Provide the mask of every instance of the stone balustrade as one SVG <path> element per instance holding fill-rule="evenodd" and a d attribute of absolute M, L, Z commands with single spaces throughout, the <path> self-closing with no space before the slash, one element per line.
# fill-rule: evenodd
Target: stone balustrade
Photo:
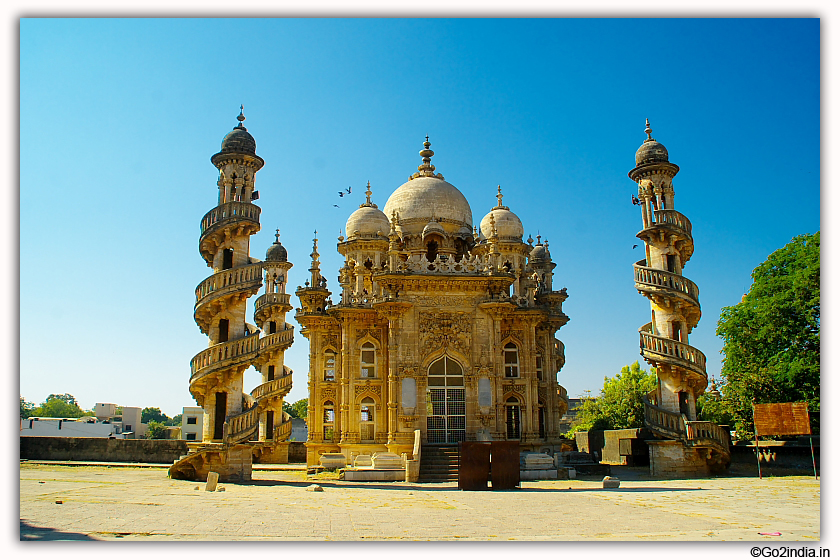
<path fill-rule="evenodd" d="M 706 379 L 706 357 L 701 351 L 689 345 L 673 339 L 650 333 L 652 324 L 648 323 L 639 330 L 640 338 L 640 344 L 643 354 L 650 354 L 651 360 L 670 362 L 701 375 Z"/>
<path fill-rule="evenodd" d="M 282 305 L 286 306 L 290 305 L 290 294 L 282 293 L 267 293 L 258 297 L 255 302 L 255 315 L 260 313 L 261 309 L 267 306 L 274 305 Z"/>
<path fill-rule="evenodd" d="M 652 405 L 648 402 L 645 402 L 645 422 L 649 429 L 664 436 L 684 440 L 686 436 L 685 424 L 682 415 Z"/>
<path fill-rule="evenodd" d="M 208 212 L 201 220 L 201 234 L 202 236 L 212 227 L 225 222 L 236 220 L 247 220 L 259 224 L 261 208 L 249 202 L 229 202 L 220 205 Z"/>
<path fill-rule="evenodd" d="M 266 335 L 259 341 L 259 350 L 267 350 L 279 345 L 291 345 L 294 337 L 294 331 L 291 325 L 285 324 L 290 327 L 272 334 Z"/>
<path fill-rule="evenodd" d="M 225 430 L 224 441 L 228 444 L 246 441 L 248 437 L 254 433 L 256 429 L 259 416 L 258 406 L 255 405 L 250 408 L 237 415 L 228 417 L 225 422 Z"/>
<path fill-rule="evenodd" d="M 291 420 L 289 420 L 284 422 L 280 425 L 274 428 L 274 441 L 279 442 L 285 441 L 290 437 L 292 430 L 292 424 Z"/>
<path fill-rule="evenodd" d="M 692 281 L 678 274 L 645 266 L 645 261 L 644 259 L 637 262 L 634 266 L 634 279 L 637 285 L 637 289 L 644 289 L 645 286 L 650 286 L 670 289 L 686 295 L 699 307 L 699 290 L 696 284 Z"/>
<path fill-rule="evenodd" d="M 292 373 L 288 373 L 284 375 L 259 385 L 250 393 L 253 398 L 257 400 L 263 399 L 270 396 L 281 396 L 287 394 L 291 388 L 292 384 Z"/>
<path fill-rule="evenodd" d="M 685 421 L 686 429 L 686 434 L 689 442 L 700 442 L 711 441 L 719 444 L 728 450 L 730 441 L 729 432 L 713 422 L 703 421 Z"/>
<path fill-rule="evenodd" d="M 212 295 L 217 296 L 226 293 L 234 293 L 249 288 L 255 288 L 260 286 L 262 281 L 262 264 L 257 263 L 234 268 L 222 271 L 211 276 L 198 285 L 195 291 L 196 297 L 196 302 L 195 307 L 197 308 L 202 304 L 204 299 Z"/>
<path fill-rule="evenodd" d="M 432 262 L 428 261 L 425 255 L 413 255 L 403 262 L 398 263 L 397 271 L 401 272 L 431 274 L 458 274 L 467 275 L 486 274 L 492 272 L 493 268 L 487 258 L 475 255 L 470 258 L 463 258 L 457 262 L 453 256 L 446 257 L 439 254 Z"/>
<path fill-rule="evenodd" d="M 673 225 L 684 231 L 686 235 L 690 238 L 692 237 L 692 226 L 687 217 L 675 210 L 665 209 L 667 210 L 654 210 L 654 224 L 668 224 Z"/>
<path fill-rule="evenodd" d="M 191 361 L 191 382 L 214 370 L 234 363 L 246 358 L 254 358 L 260 347 L 260 332 L 245 337 L 215 345 L 197 354 Z"/>

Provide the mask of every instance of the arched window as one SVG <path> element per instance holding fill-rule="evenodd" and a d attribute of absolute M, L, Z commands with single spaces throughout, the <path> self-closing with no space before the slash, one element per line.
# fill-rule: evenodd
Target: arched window
<path fill-rule="evenodd" d="M 519 361 L 518 348 L 516 344 L 512 342 L 510 342 L 504 346 L 504 365 L 505 377 L 510 378 L 514 378 L 519 377 Z"/>
<path fill-rule="evenodd" d="M 327 350 L 324 354 L 324 381 L 335 381 L 336 356 L 335 352 L 331 350 Z"/>
<path fill-rule="evenodd" d="M 364 442 L 372 442 L 374 439 L 374 412 L 375 404 L 372 398 L 367 397 L 361 401 L 360 416 L 360 439 Z"/>
<path fill-rule="evenodd" d="M 335 409 L 333 401 L 326 401 L 323 406 L 323 438 L 324 442 L 334 442 Z"/>
<path fill-rule="evenodd" d="M 505 406 L 506 410 L 506 435 L 508 440 L 519 440 L 521 436 L 520 419 L 520 405 L 518 399 L 515 397 L 511 397 L 506 400 Z"/>
<path fill-rule="evenodd" d="M 466 405 L 463 370 L 459 363 L 445 355 L 428 366 L 427 406 L 427 442 L 432 443 L 455 443 L 466 439 L 466 417 L 465 413 Z"/>
<path fill-rule="evenodd" d="M 375 347 L 371 342 L 364 343 L 361 348 L 361 378 L 376 378 L 376 362 L 375 364 L 376 356 Z"/>

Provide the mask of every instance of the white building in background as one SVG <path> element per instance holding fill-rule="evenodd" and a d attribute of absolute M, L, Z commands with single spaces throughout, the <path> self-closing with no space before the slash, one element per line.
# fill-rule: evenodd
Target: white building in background
<path fill-rule="evenodd" d="M 204 416 L 204 410 L 200 407 L 184 407 L 182 411 L 181 431 L 180 438 L 190 441 L 201 441 L 201 436 L 203 428 Z"/>
<path fill-rule="evenodd" d="M 119 423 L 113 423 L 106 420 L 102 421 L 93 417 L 71 418 L 60 418 L 33 417 L 21 420 L 20 436 L 70 437 L 94 437 L 124 439 L 125 437 Z"/>

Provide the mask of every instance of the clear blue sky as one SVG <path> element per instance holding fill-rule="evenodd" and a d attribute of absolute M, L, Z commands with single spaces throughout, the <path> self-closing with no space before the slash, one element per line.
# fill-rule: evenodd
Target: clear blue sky
<path fill-rule="evenodd" d="M 676 207 L 693 222 L 696 250 L 684 273 L 699 285 L 703 316 L 690 341 L 707 355 L 709 375 L 719 376 L 721 342 L 714 333 L 721 307 L 735 304 L 749 287 L 751 269 L 796 235 L 820 230 L 820 31 L 818 19 L 566 20 L 293 20 L 23 19 L 20 24 L 20 394 L 39 404 L 50 393 L 73 393 L 85 408 L 99 402 L 158 407 L 171 416 L 195 404 L 188 392 L 189 360 L 208 343 L 193 321 L 194 287 L 210 273 L 197 250 L 200 218 L 217 203 L 217 172 L 209 161 L 244 103 L 248 126 L 267 165 L 257 174 L 263 230 L 252 239 L 252 256 L 262 259 L 277 227 L 292 262 L 291 288 L 306 279 L 313 230 L 319 230 L 323 272 L 335 289 L 339 258 L 334 243 L 348 216 L 362 201 L 367 180 L 379 205 L 416 169 L 425 134 L 430 136 L 436 167 L 470 200 L 475 224 L 495 205 L 496 184 L 531 235 L 547 236 L 555 263 L 555 286 L 569 288 L 565 310 L 572 320 L 557 333 L 566 346 L 567 363 L 558 378 L 572 396 L 599 391 L 604 379 L 639 358 L 637 329 L 649 320 L 649 303 L 633 289 L 633 263 L 644 255 L 635 235 L 641 226 L 640 211 L 629 202 L 636 185 L 627 177 L 643 135 L 645 117 L 681 171 L 675 179 Z M 306 397 L 307 340 L 298 334 L 286 362 L 296 372 L 290 401 Z M 258 383 L 256 371 L 245 374 L 247 391 Z M 336 191 L 353 185 L 352 198 L 338 199 Z"/>

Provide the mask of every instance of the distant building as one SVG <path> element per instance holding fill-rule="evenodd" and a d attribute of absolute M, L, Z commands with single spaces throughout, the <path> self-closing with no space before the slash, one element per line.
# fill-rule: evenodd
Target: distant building
<path fill-rule="evenodd" d="M 180 439 L 184 439 L 188 441 L 201 441 L 201 435 L 203 430 L 204 416 L 204 410 L 200 407 L 184 407 L 182 413 Z"/>
<path fill-rule="evenodd" d="M 21 420 L 20 436 L 61 437 L 99 437 L 104 438 L 113 437 L 119 439 L 125 439 L 120 423 L 113 423 L 107 420 L 102 421 L 94 417 L 68 418 L 33 417 Z"/>
<path fill-rule="evenodd" d="M 129 439 L 141 439 L 145 437 L 148 429 L 148 425 L 141 422 L 142 413 L 142 409 L 138 407 L 122 407 L 122 413 L 117 415 L 117 405 L 110 403 L 95 403 L 94 412 L 98 421 L 119 425 L 121 433 L 126 434 L 125 437 Z"/>
<path fill-rule="evenodd" d="M 560 421 L 560 430 L 566 432 L 571 428 L 573 423 L 577 418 L 577 412 L 579 408 L 585 400 L 580 398 L 571 398 L 567 400 L 569 408 L 561 418 Z"/>

